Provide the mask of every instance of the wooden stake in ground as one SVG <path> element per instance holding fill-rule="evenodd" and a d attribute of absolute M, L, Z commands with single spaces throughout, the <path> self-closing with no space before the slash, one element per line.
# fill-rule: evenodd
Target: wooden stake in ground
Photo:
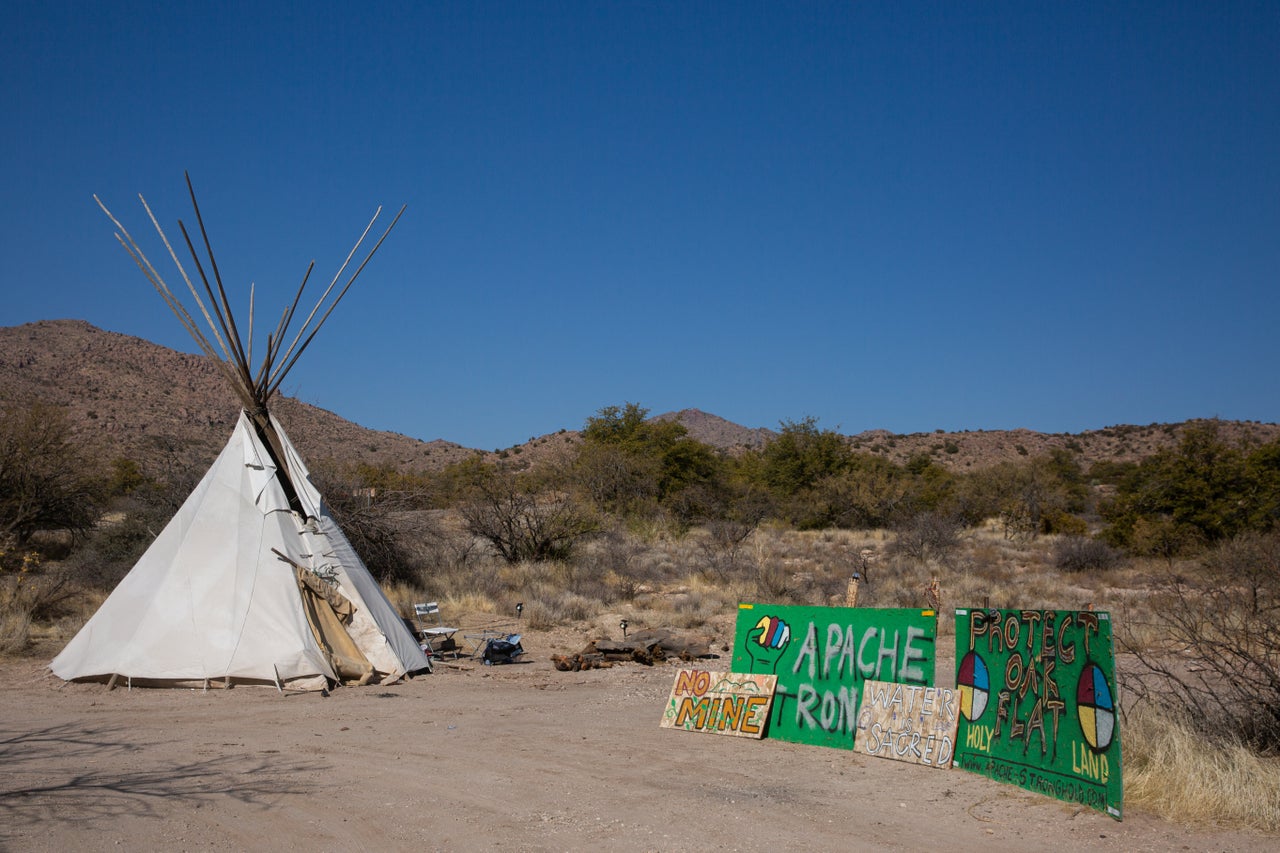
<path fill-rule="evenodd" d="M 927 602 L 930 608 L 936 612 L 940 612 L 941 608 L 940 606 L 941 598 L 940 583 L 938 578 L 934 577 L 924 590 Z"/>
<path fill-rule="evenodd" d="M 861 580 L 861 574 L 855 572 L 850 578 L 846 591 L 845 606 L 851 608 L 857 606 L 858 591 Z"/>

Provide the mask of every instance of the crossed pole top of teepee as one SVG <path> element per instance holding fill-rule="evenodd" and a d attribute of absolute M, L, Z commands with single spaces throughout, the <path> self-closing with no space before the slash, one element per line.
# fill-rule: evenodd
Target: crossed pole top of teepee
<path fill-rule="evenodd" d="M 177 222 L 202 287 L 197 287 L 141 193 L 138 197 L 194 300 L 196 308 L 212 336 L 213 342 L 179 296 L 174 293 L 131 235 L 95 194 L 93 198 L 118 229 L 115 235 L 205 355 L 217 363 L 246 408 L 257 419 L 266 419 L 268 402 L 405 211 L 404 205 L 337 294 L 329 299 L 381 213 L 380 206 L 286 349 L 283 345 L 315 263 L 311 261 L 294 298 L 267 339 L 266 350 L 256 371 L 252 368 L 254 327 L 254 290 L 251 284 L 247 334 L 247 347 L 243 344 L 200 212 L 189 174 L 184 173 L 213 283 L 183 221 Z"/>

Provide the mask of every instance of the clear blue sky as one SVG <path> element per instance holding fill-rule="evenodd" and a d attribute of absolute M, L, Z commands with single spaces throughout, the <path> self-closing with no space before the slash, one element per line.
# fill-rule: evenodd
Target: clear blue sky
<path fill-rule="evenodd" d="M 114 3 L 10 1 L 0 42 L 0 89 L 7 129 L 0 139 L 0 326 L 67 317 L 190 351 L 194 347 L 120 247 L 90 195 L 97 192 L 156 257 L 161 255 L 136 196 L 143 193 L 166 226 L 193 222 L 181 175 L 190 170 L 222 269 L 247 311 L 248 282 L 257 282 L 259 311 L 283 309 L 310 259 L 326 282 L 377 205 L 408 212 L 287 383 L 285 391 L 367 426 L 493 450 L 581 423 L 603 406 L 635 401 L 655 413 L 695 406 L 753 428 L 811 416 L 844 432 L 1028 428 L 1052 433 L 1203 417 L 1280 421 L 1280 3 L 342 3 Z"/>

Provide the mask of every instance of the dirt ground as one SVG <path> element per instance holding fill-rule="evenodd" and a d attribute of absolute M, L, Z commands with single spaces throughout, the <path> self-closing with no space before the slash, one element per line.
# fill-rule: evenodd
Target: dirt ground
<path fill-rule="evenodd" d="M 523 664 L 487 667 L 466 658 L 404 683 L 303 694 L 251 687 L 222 690 L 107 690 L 104 685 L 63 684 L 43 668 L 57 648 L 41 649 L 38 656 L 0 662 L 6 688 L 0 695 L 0 848 L 12 851 L 127 850 L 454 850 L 567 851 L 804 850 L 1069 849 L 1133 851 L 1199 850 L 1272 851 L 1278 839 L 1228 831 L 1184 829 L 1127 806 L 1124 822 L 956 770 L 940 770 L 773 740 L 755 741 L 659 728 L 659 721 L 676 666 L 627 664 L 589 672 L 556 672 L 549 655 L 581 650 L 582 638 L 572 632 L 527 633 Z M 703 668 L 729 668 L 725 657 Z"/>

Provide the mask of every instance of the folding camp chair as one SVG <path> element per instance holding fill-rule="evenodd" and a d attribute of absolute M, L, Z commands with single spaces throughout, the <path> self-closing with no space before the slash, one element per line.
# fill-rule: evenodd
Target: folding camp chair
<path fill-rule="evenodd" d="M 418 626 L 416 633 L 419 639 L 430 647 L 434 655 L 458 657 L 461 653 L 454 636 L 459 629 L 455 627 L 446 626 L 441 623 L 438 602 L 414 603 L 415 618 Z M 427 624 L 428 618 L 433 618 L 434 624 Z"/>

